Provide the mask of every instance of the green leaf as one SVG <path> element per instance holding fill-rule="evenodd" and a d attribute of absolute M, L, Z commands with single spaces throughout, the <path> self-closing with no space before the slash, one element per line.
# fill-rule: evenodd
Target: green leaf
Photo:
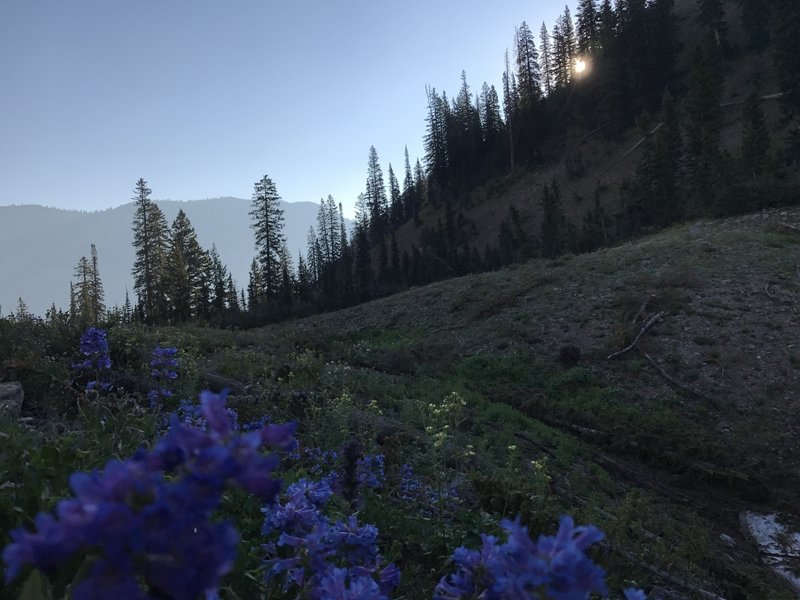
<path fill-rule="evenodd" d="M 38 570 L 33 570 L 25 582 L 18 600 L 50 600 L 52 596 L 49 583 Z"/>

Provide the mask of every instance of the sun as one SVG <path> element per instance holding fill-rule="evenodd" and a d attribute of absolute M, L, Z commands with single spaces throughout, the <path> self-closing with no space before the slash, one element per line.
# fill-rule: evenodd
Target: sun
<path fill-rule="evenodd" d="M 577 58 L 575 62 L 575 71 L 577 74 L 581 74 L 585 72 L 586 71 L 588 66 L 585 60 L 581 58 Z"/>

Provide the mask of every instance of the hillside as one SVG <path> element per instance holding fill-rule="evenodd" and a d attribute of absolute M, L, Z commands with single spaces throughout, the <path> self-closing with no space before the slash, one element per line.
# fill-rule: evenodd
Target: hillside
<path fill-rule="evenodd" d="M 800 453 L 796 441 L 800 432 L 800 327 L 797 313 L 800 295 L 800 210 L 751 215 L 722 221 L 699 221 L 621 247 L 554 261 L 537 260 L 498 272 L 465 277 L 412 290 L 348 310 L 235 335 L 237 348 L 211 360 L 225 374 L 265 392 L 258 382 L 269 372 L 254 357 L 266 353 L 272 369 L 301 370 L 296 361 L 305 352 L 320 371 L 309 383 L 320 402 L 347 391 L 363 404 L 374 400 L 385 412 L 385 427 L 400 441 L 421 434 L 419 406 L 444 393 L 458 390 L 469 402 L 461 442 L 484 450 L 469 468 L 480 479 L 501 468 L 505 446 L 516 445 L 522 464 L 545 458 L 558 502 L 612 529 L 609 542 L 626 558 L 613 563 L 632 570 L 669 597 L 787 598 L 793 595 L 762 565 L 752 541 L 744 533 L 739 519 L 746 511 L 777 512 L 796 527 L 799 523 Z M 577 368 L 559 366 L 559 350 L 569 344 L 581 350 Z M 607 356 L 626 347 L 653 315 L 662 315 L 642 336 L 636 349 L 609 360 Z M 515 485 L 493 480 L 507 507 Z M 236 368 L 245 361 L 253 370 Z"/>

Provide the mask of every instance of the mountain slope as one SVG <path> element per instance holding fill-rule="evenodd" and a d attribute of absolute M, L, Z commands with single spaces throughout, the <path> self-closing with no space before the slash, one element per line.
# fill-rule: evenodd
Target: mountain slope
<path fill-rule="evenodd" d="M 668 597 L 791 598 L 789 586 L 765 567 L 739 521 L 748 511 L 777 513 L 797 527 L 800 483 L 800 359 L 798 307 L 800 298 L 800 209 L 684 225 L 618 248 L 552 261 L 536 260 L 497 272 L 463 277 L 415 289 L 346 310 L 236 334 L 196 331 L 208 355 L 206 368 L 238 381 L 255 397 L 276 398 L 286 385 L 316 399 L 308 411 L 344 394 L 358 406 L 376 406 L 382 413 L 378 429 L 400 461 L 424 452 L 425 407 L 454 390 L 467 400 L 465 418 L 457 427 L 460 454 L 468 442 L 479 455 L 465 466 L 483 507 L 510 514 L 517 494 L 526 494 L 535 473 L 513 482 L 495 476 L 513 460 L 525 466 L 544 460 L 550 483 L 544 496 L 531 495 L 533 523 L 545 530 L 560 509 L 599 523 L 609 535 L 610 560 L 624 576 Z M 559 364 L 561 350 L 571 345 L 581 353 L 576 368 Z M 575 349 L 563 351 L 564 363 L 577 356 Z M 641 333 L 635 348 L 608 358 L 628 346 Z M 312 422 L 305 435 L 318 434 Z"/>
<path fill-rule="evenodd" d="M 5 315 L 16 308 L 18 298 L 22 297 L 32 312 L 41 315 L 54 301 L 57 307 L 67 308 L 69 283 L 80 256 L 89 256 L 90 244 L 94 243 L 98 251 L 100 271 L 108 305 L 123 304 L 126 286 L 134 303 L 132 279 L 130 273 L 134 258 L 131 227 L 135 207 L 131 203 L 112 209 L 94 212 L 70 211 L 33 205 L 0 207 L 0 304 Z M 170 225 L 180 208 L 184 210 L 195 228 L 201 245 L 208 250 L 215 243 L 222 260 L 227 265 L 239 287 L 246 286 L 250 262 L 255 254 L 248 200 L 229 197 L 188 202 L 158 201 Z M 293 254 L 306 247 L 306 236 L 309 226 L 316 224 L 317 204 L 308 202 L 283 203 L 287 242 Z"/>

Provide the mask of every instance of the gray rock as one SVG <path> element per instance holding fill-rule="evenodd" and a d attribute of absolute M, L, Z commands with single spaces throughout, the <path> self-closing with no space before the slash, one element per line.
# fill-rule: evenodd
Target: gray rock
<path fill-rule="evenodd" d="M 24 392 L 22 386 L 19 382 L 8 382 L 6 383 L 0 383 L 0 412 L 4 412 L 14 418 L 18 418 L 21 414 L 24 397 Z"/>

